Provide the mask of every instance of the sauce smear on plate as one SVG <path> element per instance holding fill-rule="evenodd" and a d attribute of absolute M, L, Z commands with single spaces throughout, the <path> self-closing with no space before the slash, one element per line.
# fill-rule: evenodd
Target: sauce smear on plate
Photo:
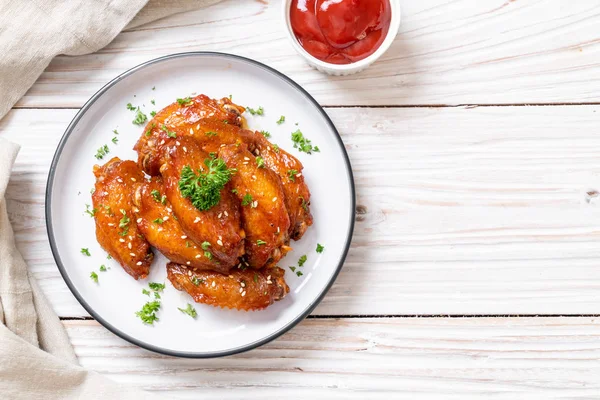
<path fill-rule="evenodd" d="M 291 25 L 295 35 L 302 47 L 313 56 L 323 61 L 334 64 L 347 64 L 364 59 L 376 51 L 384 40 L 388 31 L 391 19 L 391 13 L 389 0 L 293 0 L 291 6 Z"/>

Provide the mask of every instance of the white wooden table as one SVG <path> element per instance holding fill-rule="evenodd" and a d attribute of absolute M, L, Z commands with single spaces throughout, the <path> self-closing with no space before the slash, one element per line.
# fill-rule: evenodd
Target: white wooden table
<path fill-rule="evenodd" d="M 384 58 L 361 74 L 334 79 L 310 69 L 292 50 L 281 27 L 279 1 L 228 1 L 200 11 L 178 15 L 120 34 L 112 44 L 94 55 L 56 58 L 35 85 L 0 124 L 0 135 L 23 145 L 6 196 L 20 251 L 66 326 L 82 365 L 123 383 L 186 398 L 380 398 L 600 398 L 600 0 L 548 0 L 404 0 L 401 33 Z M 82 309 L 61 279 L 49 249 L 44 220 L 44 193 L 49 164 L 59 139 L 75 112 L 95 91 L 118 74 L 142 62 L 166 54 L 197 50 L 223 51 L 251 57 L 276 68 L 301 84 L 324 106 L 341 133 L 353 165 L 357 187 L 357 222 L 351 250 L 339 279 L 312 316 L 278 340 L 242 355 L 210 360 L 189 360 L 160 356 L 132 346 L 104 329 Z"/>

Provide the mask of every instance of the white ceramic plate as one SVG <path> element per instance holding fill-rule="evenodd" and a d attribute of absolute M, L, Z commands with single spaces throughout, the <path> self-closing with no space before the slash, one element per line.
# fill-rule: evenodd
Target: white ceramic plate
<path fill-rule="evenodd" d="M 341 139 L 330 119 L 314 99 L 297 84 L 277 71 L 255 61 L 232 55 L 216 53 L 183 53 L 156 59 L 129 70 L 106 85 L 85 104 L 68 127 L 57 149 L 49 174 L 46 198 L 47 227 L 52 250 L 62 276 L 77 299 L 90 314 L 111 331 L 134 344 L 160 353 L 188 357 L 214 357 L 232 354 L 255 348 L 286 332 L 310 313 L 330 288 L 341 268 L 348 250 L 353 230 L 355 195 L 351 167 Z M 147 114 L 159 110 L 175 100 L 197 93 L 216 98 L 232 95 L 235 103 L 265 110 L 264 116 L 245 115 L 251 128 L 270 131 L 272 141 L 299 158 L 304 166 L 304 175 L 311 192 L 311 210 L 315 221 L 301 240 L 291 244 L 294 249 L 278 264 L 285 269 L 290 292 L 287 297 L 262 311 L 247 312 L 224 309 L 194 303 L 188 295 L 173 288 L 166 278 L 165 258 L 158 253 L 147 280 L 135 281 L 113 260 L 107 260 L 106 254 L 96 241 L 94 220 L 84 212 L 91 199 L 90 191 L 94 185 L 93 166 L 114 157 L 136 160 L 136 153 L 131 149 L 144 128 L 131 124 L 135 114 L 126 108 L 127 102 L 139 107 Z M 146 325 L 134 314 L 150 299 L 141 293 L 149 282 L 167 283 L 157 321 L 153 326 Z M 299 128 L 322 151 L 309 155 L 299 152 L 292 147 L 291 133 Z M 309 258 L 302 268 L 303 276 L 299 277 L 288 269 L 305 253 Z M 198 315 L 195 320 L 180 311 L 188 302 L 195 306 Z M 100 162 L 94 157 L 98 148 L 107 144 L 111 152 Z M 318 255 L 315 250 L 318 242 L 325 246 L 325 251 Z M 89 277 L 93 270 L 99 275 L 99 282 L 95 283 Z M 81 248 L 89 248 L 92 257 L 81 255 Z M 286 119 L 282 125 L 275 123 L 282 114 Z M 105 273 L 98 270 L 101 264 L 109 268 Z M 110 142 L 116 135 L 118 144 Z"/>

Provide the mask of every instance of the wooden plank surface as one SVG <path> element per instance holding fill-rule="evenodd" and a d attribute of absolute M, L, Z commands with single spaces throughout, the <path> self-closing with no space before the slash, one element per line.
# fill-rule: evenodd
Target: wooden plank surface
<path fill-rule="evenodd" d="M 542 106 L 531 107 L 379 108 L 335 108 L 327 110 L 341 132 L 352 162 L 357 188 L 359 210 L 352 247 L 341 275 L 315 313 L 320 315 L 529 314 L 598 314 L 600 301 L 600 196 L 600 137 L 597 133 L 600 106 Z M 0 135 L 23 145 L 7 193 L 8 208 L 19 246 L 36 277 L 61 317 L 87 315 L 73 298 L 56 269 L 47 240 L 44 217 L 44 192 L 48 169 L 56 145 L 75 110 L 13 110 L 0 124 Z"/>
<path fill-rule="evenodd" d="M 361 74 L 338 78 L 328 77 L 311 69 L 295 53 L 283 32 L 280 1 L 243 1 L 229 0 L 204 10 L 184 13 L 122 33 L 107 47 L 94 54 L 75 57 L 63 56 L 56 58 L 25 97 L 18 103 L 18 107 L 79 107 L 97 90 L 120 73 L 150 59 L 173 53 L 191 51 L 220 51 L 251 57 L 278 69 L 300 83 L 324 105 L 497 104 L 562 103 L 600 102 L 600 64 L 600 0 L 577 1 L 549 0 L 544 1 L 474 0 L 443 1 L 439 0 L 402 1 L 402 24 L 399 36 L 385 56 L 377 63 Z"/>
<path fill-rule="evenodd" d="M 288 399 L 322 398 L 333 399 L 482 399 L 597 399 L 600 392 L 600 325 L 597 318 L 572 318 L 408 318 L 308 319 L 277 340 L 251 352 L 219 359 L 199 360 L 181 359 L 157 355 L 133 346 L 113 335 L 93 321 L 63 321 L 82 366 L 97 371 L 110 378 L 129 385 L 187 399 L 259 399 L 281 397 Z"/>

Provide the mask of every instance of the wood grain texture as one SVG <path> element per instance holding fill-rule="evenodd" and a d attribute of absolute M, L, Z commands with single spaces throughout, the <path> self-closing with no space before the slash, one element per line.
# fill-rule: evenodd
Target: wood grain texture
<path fill-rule="evenodd" d="M 600 362 L 600 326 L 597 318 L 388 318 L 366 319 L 309 319 L 270 344 L 243 354 L 218 359 L 200 360 L 180 359 L 157 355 L 133 346 L 115 336 L 93 321 L 63 321 L 82 365 L 119 382 L 181 398 L 232 399 L 262 399 L 282 396 L 291 399 L 322 398 L 333 399 L 420 399 L 424 398 L 463 399 L 487 398 L 504 399 L 597 399 L 600 392 Z"/>
<path fill-rule="evenodd" d="M 410 108 L 338 108 L 327 110 L 341 132 L 352 162 L 357 188 L 359 210 L 352 247 L 341 275 L 315 313 L 320 315 L 519 314 L 596 314 L 600 312 L 600 223 L 600 136 L 596 134 L 600 113 L 597 106 L 554 106 L 546 107 Z M 47 240 L 44 217 L 44 190 L 49 164 L 60 136 L 74 114 L 75 110 L 13 110 L 0 124 L 0 135 L 23 145 L 7 191 L 8 207 L 20 250 L 60 316 L 87 316 L 66 287 L 55 266 Z"/>
<path fill-rule="evenodd" d="M 18 104 L 19 107 L 79 107 L 97 90 L 120 73 L 150 59 L 173 53 L 192 51 L 220 51 L 251 57 L 279 70 L 298 82 L 324 105 L 507 104 L 586 102 L 599 102 L 600 64 L 600 0 L 579 1 L 549 0 L 544 1 L 474 0 L 443 1 L 439 0 L 402 1 L 402 24 L 400 34 L 386 55 L 367 70 L 359 74 L 346 77 L 329 77 L 309 68 L 289 44 L 282 28 L 281 1 L 241 1 L 229 0 L 204 10 L 183 13 L 122 33 L 107 47 L 94 54 L 76 57 L 60 56 L 53 61 L 38 81 Z"/>

